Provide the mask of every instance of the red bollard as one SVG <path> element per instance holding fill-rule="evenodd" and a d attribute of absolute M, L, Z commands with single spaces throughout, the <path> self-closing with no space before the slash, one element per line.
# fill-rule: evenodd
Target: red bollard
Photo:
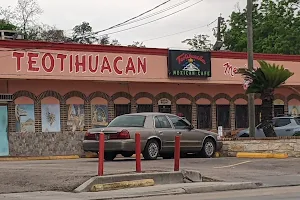
<path fill-rule="evenodd" d="M 99 157 L 98 162 L 98 176 L 103 176 L 104 172 L 104 134 L 102 131 L 99 135 L 99 148 L 98 159 Z"/>
<path fill-rule="evenodd" d="M 135 136 L 136 150 L 135 148 L 136 160 L 136 171 L 137 173 L 141 173 L 142 169 L 141 171 L 141 140 L 140 133 L 136 133 Z"/>
<path fill-rule="evenodd" d="M 180 136 L 175 136 L 175 143 L 174 158 L 174 171 L 179 171 L 180 161 Z"/>

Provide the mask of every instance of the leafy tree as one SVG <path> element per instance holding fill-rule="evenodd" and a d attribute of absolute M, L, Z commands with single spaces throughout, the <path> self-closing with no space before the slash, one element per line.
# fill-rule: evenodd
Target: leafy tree
<path fill-rule="evenodd" d="M 45 25 L 41 24 L 43 25 L 38 25 L 28 28 L 27 33 L 27 39 L 30 40 L 40 41 L 55 42 L 68 42 L 69 39 L 65 34 L 63 30 L 60 30 L 53 26 Z"/>
<path fill-rule="evenodd" d="M 29 35 L 32 31 L 31 29 L 36 26 L 36 17 L 42 13 L 43 12 L 41 8 L 39 6 L 36 0 L 18 0 L 17 5 L 15 8 L 9 7 L 0 9 L 1 13 L 1 15 L 5 21 L 6 21 L 17 26 L 17 29 L 21 31 L 21 33 L 23 33 L 25 39 L 28 39 L 28 33 Z"/>
<path fill-rule="evenodd" d="M 272 65 L 264 61 L 258 61 L 261 67 L 256 69 L 251 70 L 244 68 L 239 69 L 239 73 L 240 73 L 244 76 L 245 80 L 248 84 L 248 86 L 246 90 L 246 94 L 252 93 L 259 94 L 262 101 L 261 112 L 261 126 L 263 130 L 266 137 L 276 137 L 276 134 L 274 130 L 272 122 L 273 114 L 273 109 L 274 93 L 275 89 L 281 86 L 288 79 L 294 74 L 287 69 L 286 70 L 283 66 L 279 66 L 274 64 Z"/>
<path fill-rule="evenodd" d="M 99 41 L 95 35 L 95 33 L 93 33 L 93 29 L 92 28 L 88 22 L 83 22 L 79 25 L 76 25 L 73 29 L 73 36 L 72 38 L 73 42 L 84 44 L 92 44 Z"/>
<path fill-rule="evenodd" d="M 300 54 L 300 15 L 299 6 L 300 0 L 254 0 L 253 13 L 253 18 L 254 52 L 259 53 L 291 54 Z M 224 36 L 224 44 L 228 50 L 233 51 L 243 52 L 247 51 L 247 32 L 246 7 L 245 9 L 232 12 L 227 22 L 229 27 L 223 32 Z"/>
<path fill-rule="evenodd" d="M 110 41 L 110 37 L 107 35 L 102 35 L 104 36 L 100 36 L 99 43 L 101 45 L 106 45 L 119 46 L 121 45 L 117 39 L 112 39 L 114 40 Z"/>
<path fill-rule="evenodd" d="M 20 26 L 21 29 L 23 34 L 24 34 L 25 39 L 27 39 L 28 32 L 28 28 L 35 25 L 35 21 L 37 16 L 41 14 L 43 12 L 41 8 L 39 6 L 36 0 L 18 0 L 18 2 L 14 12 L 15 19 Z"/>
<path fill-rule="evenodd" d="M 212 50 L 213 45 L 212 44 L 210 40 L 209 41 L 210 36 L 206 35 L 204 35 L 198 34 L 200 35 L 196 35 L 191 39 L 186 39 L 181 42 L 184 43 L 185 43 L 191 47 L 190 49 L 193 50 L 205 51 L 209 51 Z"/>
<path fill-rule="evenodd" d="M 16 30 L 17 28 L 18 27 L 14 25 L 3 19 L 1 20 L 0 21 L 0 30 Z"/>
<path fill-rule="evenodd" d="M 131 47 L 135 47 L 146 48 L 146 46 L 142 43 L 144 42 L 133 41 L 133 44 L 127 46 Z"/>

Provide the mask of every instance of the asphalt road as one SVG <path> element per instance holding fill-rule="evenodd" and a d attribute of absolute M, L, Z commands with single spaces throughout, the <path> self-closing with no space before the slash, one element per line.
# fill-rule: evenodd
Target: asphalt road
<path fill-rule="evenodd" d="M 71 191 L 88 179 L 97 174 L 97 159 L 79 159 L 75 160 L 59 160 L 37 161 L 18 161 L 0 162 L 0 193 L 22 192 L 33 191 Z M 257 182 L 261 182 L 267 185 L 277 186 L 280 185 L 300 185 L 300 170 L 299 165 L 300 159 L 291 158 L 285 159 L 249 159 L 227 158 L 215 158 L 211 159 L 192 158 L 181 159 L 181 169 L 199 170 L 205 176 L 220 180 L 238 182 L 244 181 Z M 115 161 L 105 163 L 105 174 L 133 173 L 135 169 L 135 163 L 134 159 L 130 159 L 124 160 L 120 159 Z M 173 170 L 173 160 L 161 160 L 152 161 L 142 161 L 142 169 L 146 171 L 168 171 Z"/>
<path fill-rule="evenodd" d="M 258 200 L 256 199 L 263 200 L 299 200 L 300 198 L 300 187 L 298 186 L 296 187 L 290 187 L 274 188 L 270 188 L 250 190 L 229 191 L 223 192 L 204 193 L 196 194 L 185 195 L 167 196 L 154 197 L 142 198 L 137 198 L 133 200 L 157 200 L 155 199 L 164 200 L 180 200 L 184 199 L 193 200 L 200 200 L 198 199 L 205 200 L 242 200 L 240 199 L 247 200 Z"/>

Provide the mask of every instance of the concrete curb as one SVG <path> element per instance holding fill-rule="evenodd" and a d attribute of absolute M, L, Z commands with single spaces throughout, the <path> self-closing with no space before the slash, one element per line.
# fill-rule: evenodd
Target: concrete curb
<path fill-rule="evenodd" d="M 145 187 L 154 186 L 155 183 L 153 179 L 145 179 L 141 180 L 137 180 L 129 181 L 118 182 L 103 184 L 96 184 L 92 186 L 90 191 L 93 192 L 106 191 L 110 190 L 114 190 L 130 188 L 141 187 Z"/>
<path fill-rule="evenodd" d="M 147 197 L 162 196 L 174 195 L 191 194 L 204 193 L 218 191 L 244 190 L 245 189 L 256 189 L 260 187 L 256 184 L 251 182 L 230 182 L 232 183 L 226 182 L 228 183 L 199 183 L 177 184 L 165 185 L 153 186 L 146 189 L 144 188 L 136 188 L 124 189 L 112 191 L 107 191 L 101 192 L 101 195 L 94 200 L 98 200 L 121 199 L 130 199 L 143 197 L 143 198 Z"/>
<path fill-rule="evenodd" d="M 236 155 L 237 158 L 274 158 L 281 159 L 288 158 L 288 154 L 284 153 L 259 153 L 243 152 L 238 152 Z"/>
<path fill-rule="evenodd" d="M 77 155 L 70 155 L 68 156 L 47 156 L 31 157 L 0 157 L 0 161 L 25 161 L 42 160 L 56 160 L 73 159 L 78 159 L 81 157 Z"/>
<path fill-rule="evenodd" d="M 86 192 L 90 191 L 90 190 L 93 185 L 100 184 L 105 184 L 119 182 L 127 181 L 131 181 L 147 179 L 153 179 L 156 185 L 157 184 L 162 184 L 160 185 L 166 184 L 187 183 L 196 182 L 200 182 L 202 181 L 202 177 L 200 173 L 201 172 L 189 170 L 183 170 L 180 172 L 161 172 L 143 173 L 121 174 L 113 175 L 99 176 L 93 177 L 82 184 L 74 190 L 75 193 Z"/>

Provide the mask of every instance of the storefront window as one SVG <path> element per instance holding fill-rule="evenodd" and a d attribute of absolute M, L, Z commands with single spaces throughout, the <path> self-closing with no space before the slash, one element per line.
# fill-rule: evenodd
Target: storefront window
<path fill-rule="evenodd" d="M 198 128 L 203 129 L 211 129 L 212 125 L 211 118 L 211 105 L 198 105 L 197 114 L 197 120 L 198 120 L 197 124 Z"/>
<path fill-rule="evenodd" d="M 179 113 L 183 115 L 183 117 L 184 117 L 190 122 L 191 122 L 192 116 L 192 106 L 190 105 L 184 105 L 180 104 L 182 105 L 177 105 L 177 114 Z"/>
<path fill-rule="evenodd" d="M 137 111 L 138 113 L 145 112 L 153 112 L 153 104 L 141 104 L 137 106 Z"/>
<path fill-rule="evenodd" d="M 247 128 L 248 126 L 248 105 L 236 105 L 235 115 L 236 123 L 236 128 Z"/>
<path fill-rule="evenodd" d="M 131 104 L 115 104 L 115 117 L 122 115 L 131 113 Z"/>
<path fill-rule="evenodd" d="M 218 126 L 222 126 L 224 128 L 230 128 L 230 106 L 228 105 L 217 105 L 217 124 Z"/>

